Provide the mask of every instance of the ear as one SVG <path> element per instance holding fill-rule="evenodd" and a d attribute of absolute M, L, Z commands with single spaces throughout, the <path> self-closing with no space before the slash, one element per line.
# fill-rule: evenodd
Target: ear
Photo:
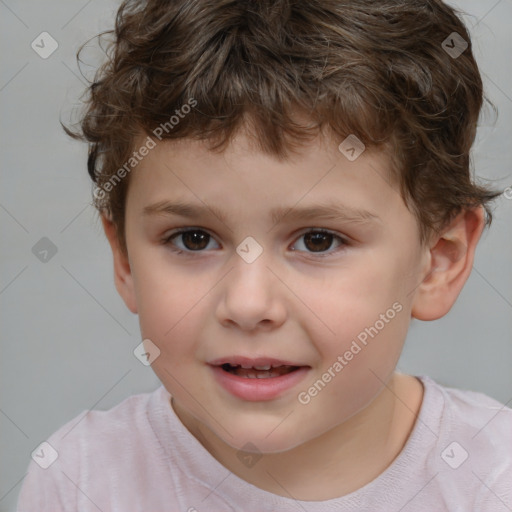
<path fill-rule="evenodd" d="M 485 224 L 483 206 L 474 209 L 466 210 L 457 216 L 443 232 L 435 238 L 428 249 L 427 259 L 429 263 L 426 267 L 423 281 L 416 289 L 411 313 L 414 318 L 427 321 L 434 320 L 442 317 L 448 313 L 459 295 L 471 272 L 476 248 Z"/>
<path fill-rule="evenodd" d="M 116 288 L 129 310 L 136 315 L 137 312 L 136 297 L 130 265 L 129 261 L 122 251 L 119 242 L 115 226 L 111 220 L 107 218 L 105 214 L 101 214 L 101 218 L 104 230 L 112 250 L 114 266 L 114 279 Z"/>

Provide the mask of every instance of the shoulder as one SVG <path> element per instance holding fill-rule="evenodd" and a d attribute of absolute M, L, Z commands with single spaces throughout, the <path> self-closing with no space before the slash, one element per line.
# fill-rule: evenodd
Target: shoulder
<path fill-rule="evenodd" d="M 74 451 L 79 447 L 87 446 L 91 449 L 101 449 L 104 444 L 111 446 L 138 436 L 148 427 L 147 410 L 152 397 L 159 392 L 160 388 L 152 392 L 136 394 L 128 397 L 113 407 L 107 410 L 85 410 L 54 432 L 48 439 L 49 444 L 53 443 L 63 450 L 68 450 L 72 447 Z"/>
<path fill-rule="evenodd" d="M 432 431 L 439 433 L 438 441 L 442 442 L 446 439 L 450 438 L 467 440 L 467 443 L 479 450 L 488 449 L 490 453 L 498 449 L 498 442 L 501 449 L 507 447 L 509 452 L 512 452 L 512 408 L 483 393 L 471 390 L 455 388 L 443 385 L 426 376 L 420 376 L 425 391 L 422 409 L 422 414 Z"/>
<path fill-rule="evenodd" d="M 151 429 L 148 419 L 148 408 L 162 391 L 162 387 L 152 392 L 132 395 L 108 410 L 85 410 L 59 428 L 37 447 L 32 454 L 19 496 L 18 510 L 45 510 L 50 501 L 55 510 L 65 510 L 76 505 L 78 494 L 91 484 L 91 475 L 98 470 L 102 470 L 137 467 L 139 462 L 144 459 L 140 446 L 151 450 L 147 432 Z"/>
<path fill-rule="evenodd" d="M 443 404 L 443 418 L 453 430 L 462 429 L 470 429 L 475 437 L 481 434 L 485 437 L 493 437 L 497 436 L 502 439 L 512 441 L 512 408 L 483 393 L 475 391 L 445 386 L 426 378 L 427 384 L 431 386 L 442 400 Z"/>
<path fill-rule="evenodd" d="M 444 386 L 427 377 L 421 377 L 425 390 L 425 405 L 422 417 L 435 437 L 434 448 L 430 455 L 428 465 L 432 474 L 437 475 L 436 482 L 446 500 L 453 499 L 453 503 L 463 503 L 468 499 L 477 510 L 497 512 L 508 508 L 502 504 L 512 505 L 512 445 L 512 409 L 484 393 Z"/>

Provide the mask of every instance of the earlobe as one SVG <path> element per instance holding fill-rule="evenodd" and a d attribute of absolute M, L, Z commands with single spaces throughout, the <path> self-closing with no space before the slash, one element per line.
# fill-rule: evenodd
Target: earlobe
<path fill-rule="evenodd" d="M 134 314 L 138 313 L 133 278 L 130 265 L 128 258 L 120 248 L 119 242 L 115 226 L 111 220 L 107 218 L 105 214 L 101 214 L 101 218 L 104 231 L 112 250 L 114 270 L 114 279 L 116 288 L 129 310 Z"/>
<path fill-rule="evenodd" d="M 485 224 L 483 206 L 478 208 L 465 211 L 458 215 L 432 244 L 429 250 L 429 264 L 424 274 L 423 280 L 416 290 L 411 314 L 414 318 L 427 321 L 440 318 L 448 313 L 458 297 L 472 270 L 476 247 L 480 238 Z"/>

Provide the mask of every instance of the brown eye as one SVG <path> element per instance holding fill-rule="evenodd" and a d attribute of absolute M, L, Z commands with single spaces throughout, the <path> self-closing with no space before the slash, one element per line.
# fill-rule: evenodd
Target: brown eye
<path fill-rule="evenodd" d="M 310 230 L 309 232 L 303 233 L 299 239 L 299 241 L 303 240 L 302 244 L 305 248 L 300 248 L 301 252 L 318 255 L 319 257 L 328 256 L 335 253 L 348 244 L 344 239 L 337 235 L 328 231 L 322 230 Z M 335 242 L 338 242 L 334 249 L 329 251 Z M 295 251 L 298 249 L 291 249 Z"/>
<path fill-rule="evenodd" d="M 319 229 L 315 229 L 302 234 L 298 239 L 304 247 L 302 248 L 292 248 L 293 251 L 305 252 L 307 254 L 322 257 L 333 255 L 349 244 L 340 236 L 325 230 Z M 176 231 L 165 238 L 162 243 L 178 254 L 187 253 L 191 254 L 203 252 L 209 248 L 209 243 L 216 240 L 209 234 L 205 230 L 192 228 Z"/>
<path fill-rule="evenodd" d="M 199 250 L 203 249 L 207 246 L 210 235 L 204 232 L 198 231 L 188 231 L 182 234 L 182 239 L 186 248 L 190 250 Z"/>
<path fill-rule="evenodd" d="M 177 247 L 172 249 L 179 252 L 187 251 L 192 252 L 200 252 L 208 247 L 211 237 L 207 232 L 199 229 L 190 229 L 176 232 L 172 234 L 164 240 L 164 243 L 176 246 Z M 175 242 L 175 240 L 181 240 L 181 245 Z"/>
<path fill-rule="evenodd" d="M 334 238 L 332 234 L 328 233 L 315 232 L 311 232 L 304 235 L 304 238 L 306 247 L 314 252 L 321 252 L 327 250 L 331 247 L 333 239 Z"/>

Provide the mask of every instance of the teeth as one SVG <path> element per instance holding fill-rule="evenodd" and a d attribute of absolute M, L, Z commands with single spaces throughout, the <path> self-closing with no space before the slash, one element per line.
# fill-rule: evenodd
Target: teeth
<path fill-rule="evenodd" d="M 266 370 L 270 370 L 272 368 L 278 368 L 284 365 L 274 365 L 266 364 L 268 365 L 255 366 L 243 364 L 237 365 L 230 364 L 231 367 L 235 368 L 240 367 L 244 369 Z"/>
<path fill-rule="evenodd" d="M 243 376 L 250 379 L 261 379 L 273 377 L 278 376 L 272 372 L 266 371 L 265 373 L 257 372 L 259 373 L 249 372 Z"/>
<path fill-rule="evenodd" d="M 261 379 L 272 378 L 281 376 L 281 373 L 270 370 L 268 371 L 260 371 L 256 372 L 256 371 L 252 372 L 250 371 L 240 376 L 251 379 Z"/>
<path fill-rule="evenodd" d="M 232 373 L 241 377 L 252 379 L 257 378 L 259 379 L 279 377 L 288 373 L 289 373 L 297 368 L 290 367 L 286 365 L 275 365 L 269 364 L 256 366 L 240 365 L 236 365 L 229 363 L 225 363 L 223 366 L 225 371 Z"/>

